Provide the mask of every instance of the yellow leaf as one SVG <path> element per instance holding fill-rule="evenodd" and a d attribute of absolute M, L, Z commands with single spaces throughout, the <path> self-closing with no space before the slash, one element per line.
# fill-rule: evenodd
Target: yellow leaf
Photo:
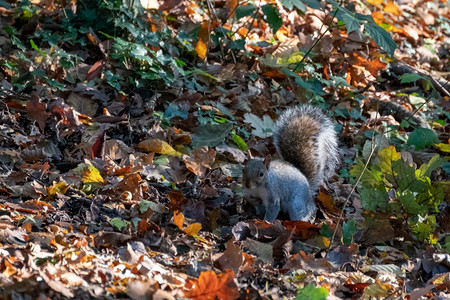
<path fill-rule="evenodd" d="M 89 164 L 85 171 L 82 179 L 84 183 L 94 182 L 103 183 L 104 183 L 104 180 L 100 174 L 100 173 L 94 166 L 90 165 Z"/>
<path fill-rule="evenodd" d="M 57 194 L 65 194 L 69 186 L 65 181 L 61 181 L 58 183 L 57 184 L 54 180 L 53 185 L 47 188 L 46 187 L 48 195 L 45 200 L 48 201 L 52 199 Z"/>
<path fill-rule="evenodd" d="M 153 152 L 160 154 L 165 154 L 174 156 L 181 157 L 181 153 L 172 148 L 167 142 L 157 139 L 151 138 L 143 141 L 139 143 L 137 147 L 148 151 Z"/>
<path fill-rule="evenodd" d="M 202 227 L 200 223 L 194 223 L 190 225 L 183 231 L 187 234 L 191 236 L 197 236 L 199 231 L 200 231 Z"/>
<path fill-rule="evenodd" d="M 450 151 L 450 144 L 438 143 L 440 144 L 436 144 L 436 145 L 439 149 L 440 151 L 449 153 Z"/>
<path fill-rule="evenodd" d="M 380 161 L 379 167 L 383 173 L 388 174 L 395 175 L 393 172 L 392 166 L 392 162 L 395 161 L 399 160 L 401 158 L 401 154 L 400 153 L 396 151 L 395 147 L 392 144 L 391 146 L 384 148 L 380 151 L 378 153 L 378 157 Z"/>
<path fill-rule="evenodd" d="M 174 224 L 181 230 L 182 230 L 185 218 L 182 212 L 175 211 L 174 213 L 173 220 Z"/>

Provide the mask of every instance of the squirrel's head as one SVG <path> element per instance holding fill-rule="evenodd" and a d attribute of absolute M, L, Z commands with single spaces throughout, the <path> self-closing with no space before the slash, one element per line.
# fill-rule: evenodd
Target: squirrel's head
<path fill-rule="evenodd" d="M 258 158 L 253 158 L 248 161 L 244 169 L 243 174 L 243 183 L 246 189 L 250 189 L 259 187 L 267 184 L 267 174 L 271 159 L 271 155 L 267 155 L 264 159 Z"/>

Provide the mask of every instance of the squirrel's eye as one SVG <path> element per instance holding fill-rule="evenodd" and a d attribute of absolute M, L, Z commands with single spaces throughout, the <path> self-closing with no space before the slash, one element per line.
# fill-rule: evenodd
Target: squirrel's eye
<path fill-rule="evenodd" d="M 263 177 L 264 176 L 264 172 L 262 170 L 259 174 L 260 177 Z"/>

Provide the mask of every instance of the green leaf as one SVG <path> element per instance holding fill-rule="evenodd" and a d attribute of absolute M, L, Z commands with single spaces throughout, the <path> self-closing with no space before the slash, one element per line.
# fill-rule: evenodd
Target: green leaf
<path fill-rule="evenodd" d="M 431 158 L 429 162 L 427 163 L 422 164 L 418 170 L 416 170 L 416 177 L 419 179 L 425 177 L 430 177 L 432 171 L 433 171 L 439 168 L 446 159 L 442 158 L 438 155 L 435 155 L 435 156 Z"/>
<path fill-rule="evenodd" d="M 437 182 L 430 186 L 428 186 L 428 189 L 424 192 L 417 194 L 416 198 L 416 202 L 427 207 L 429 211 L 436 212 L 438 212 L 437 206 L 444 200 L 444 188 L 445 184 L 441 182 Z"/>
<path fill-rule="evenodd" d="M 268 115 L 264 115 L 263 119 L 261 119 L 255 115 L 250 113 L 246 113 L 244 116 L 244 122 L 251 124 L 252 127 L 255 128 L 252 132 L 252 134 L 261 138 L 266 138 L 272 135 L 273 133 L 273 128 L 275 127 L 275 123 Z"/>
<path fill-rule="evenodd" d="M 433 234 L 435 230 L 436 226 L 436 220 L 434 215 L 429 215 L 424 218 L 420 217 L 421 216 L 416 217 L 414 216 L 410 219 L 408 223 L 409 223 L 412 231 L 418 238 L 420 240 L 423 242 L 427 242 L 431 244 L 433 239 Z"/>
<path fill-rule="evenodd" d="M 401 78 L 401 84 L 405 83 L 409 83 L 416 82 L 416 81 L 421 79 L 425 79 L 424 77 L 418 74 L 414 73 L 406 73 L 402 75 L 401 74 L 400 80 Z"/>
<path fill-rule="evenodd" d="M 47 53 L 39 49 L 32 39 L 30 39 L 30 43 L 33 49 L 34 49 L 40 53 L 41 55 L 46 56 L 47 54 Z"/>
<path fill-rule="evenodd" d="M 363 187 L 359 189 L 359 193 L 361 198 L 361 203 L 364 208 L 365 209 L 373 211 L 386 211 L 389 205 L 389 199 L 388 194 L 384 186 L 380 185 L 377 189 L 371 188 L 373 187 L 363 185 Z"/>
<path fill-rule="evenodd" d="M 417 203 L 415 199 L 414 194 L 409 191 L 405 191 L 405 192 L 398 194 L 398 198 L 403 207 L 404 211 L 409 214 L 416 214 L 423 213 L 427 211 L 427 208 L 422 206 Z"/>
<path fill-rule="evenodd" d="M 394 41 L 391 36 L 386 30 L 374 23 L 369 22 L 364 24 L 364 27 L 367 32 L 371 38 L 373 38 L 376 43 L 391 56 L 393 56 L 394 52 L 397 47 L 396 43 Z"/>
<path fill-rule="evenodd" d="M 329 226 L 325 223 L 322 223 L 320 230 L 320 235 L 325 237 L 327 238 L 331 238 L 333 234 L 333 232 Z"/>
<path fill-rule="evenodd" d="M 252 15 L 257 8 L 256 6 L 252 5 L 241 5 L 243 6 L 238 6 L 235 11 L 235 14 L 238 20 L 246 16 L 248 16 Z"/>
<path fill-rule="evenodd" d="M 286 8 L 289 10 L 292 10 L 294 6 L 293 5 L 292 1 L 290 0 L 280 0 L 281 4 Z"/>
<path fill-rule="evenodd" d="M 296 8 L 303 12 L 307 11 L 306 10 L 306 8 L 303 2 L 299 0 L 291 0 L 291 1 Z"/>
<path fill-rule="evenodd" d="M 231 123 L 225 123 L 221 124 L 204 124 L 199 126 L 194 134 L 192 134 L 192 147 L 195 148 L 206 145 L 207 146 L 214 147 L 218 145 L 224 141 L 224 140 L 229 134 L 233 126 Z"/>
<path fill-rule="evenodd" d="M 114 218 L 109 221 L 110 225 L 117 229 L 117 230 L 121 231 L 123 227 L 128 226 L 126 225 L 132 224 L 128 221 L 126 221 L 118 217 Z"/>
<path fill-rule="evenodd" d="M 417 180 L 414 167 L 406 164 L 403 160 L 399 160 L 392 163 L 394 172 L 395 173 L 394 177 L 385 176 L 392 183 L 398 182 L 398 187 L 400 191 L 404 191 L 408 190 L 419 193 L 425 191 L 429 185 L 429 178 L 426 180 Z"/>
<path fill-rule="evenodd" d="M 322 10 L 323 8 L 322 3 L 321 5 L 320 1 L 316 0 L 303 0 L 301 1 L 309 7 L 314 9 L 318 9 Z"/>
<path fill-rule="evenodd" d="M 263 12 L 265 15 L 267 19 L 266 20 L 268 24 L 272 29 L 273 33 L 276 33 L 278 29 L 282 26 L 282 20 L 276 5 L 270 4 L 266 4 L 261 7 Z"/>
<path fill-rule="evenodd" d="M 415 150 L 420 150 L 435 144 L 435 143 L 440 141 L 439 140 L 437 135 L 433 130 L 426 128 L 417 128 L 412 132 L 410 134 L 407 143 L 408 146 L 415 146 Z"/>
<path fill-rule="evenodd" d="M 329 293 L 327 289 L 323 287 L 317 288 L 312 284 L 309 284 L 303 288 L 299 288 L 297 292 L 297 296 L 296 296 L 295 300 L 326 300 L 328 296 Z"/>
<path fill-rule="evenodd" d="M 361 178 L 361 182 L 365 185 L 371 186 L 371 187 L 375 188 L 381 184 L 383 179 L 382 178 L 382 172 L 374 168 L 367 168 Z M 359 178 L 360 174 L 363 172 L 364 168 L 364 163 L 360 160 L 359 159 L 355 165 L 354 164 L 349 174 L 356 178 Z"/>
<path fill-rule="evenodd" d="M 353 237 L 355 234 L 357 230 L 356 224 L 355 220 L 349 220 L 348 222 L 344 222 L 343 225 L 342 229 L 343 233 L 343 240 L 344 244 L 349 244 L 353 242 Z"/>
<path fill-rule="evenodd" d="M 233 140 L 240 150 L 245 151 L 249 150 L 248 149 L 248 146 L 242 138 L 238 135 L 234 133 L 232 133 L 232 138 Z"/>
<path fill-rule="evenodd" d="M 346 26 L 347 32 L 349 33 L 353 31 L 359 31 L 360 25 L 361 27 L 361 22 L 356 18 L 352 15 L 347 13 L 343 13 L 342 15 L 342 19 L 344 22 Z"/>

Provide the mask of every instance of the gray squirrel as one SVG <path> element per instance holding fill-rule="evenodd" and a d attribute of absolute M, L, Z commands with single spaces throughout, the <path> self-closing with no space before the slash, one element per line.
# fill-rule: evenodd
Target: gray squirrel
<path fill-rule="evenodd" d="M 302 105 L 298 107 L 290 108 L 282 113 L 277 121 L 273 136 L 273 140 L 276 149 L 283 159 L 271 161 L 270 154 L 264 158 L 251 158 L 247 163 L 243 171 L 244 198 L 255 207 L 257 216 L 264 216 L 265 220 L 271 222 L 275 220 L 280 210 L 288 213 L 291 220 L 311 221 L 315 218 L 316 207 L 313 198 L 321 184 L 332 176 L 339 161 L 337 146 L 337 136 L 332 122 L 320 109 L 310 105 Z"/>

